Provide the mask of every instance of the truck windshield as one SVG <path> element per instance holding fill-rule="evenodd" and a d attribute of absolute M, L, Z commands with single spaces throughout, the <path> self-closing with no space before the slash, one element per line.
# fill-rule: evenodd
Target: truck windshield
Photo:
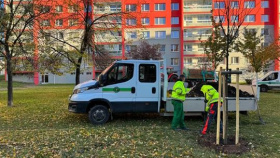
<path fill-rule="evenodd" d="M 101 76 L 107 73 L 109 71 L 107 70 L 111 70 L 109 69 L 116 63 L 114 62 L 104 70 L 103 69 L 102 73 L 98 76 L 97 81 L 99 81 L 100 77 Z"/>

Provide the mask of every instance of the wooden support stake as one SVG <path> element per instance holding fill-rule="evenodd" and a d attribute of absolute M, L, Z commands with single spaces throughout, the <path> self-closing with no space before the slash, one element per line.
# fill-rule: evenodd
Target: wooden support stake
<path fill-rule="evenodd" d="M 223 81 L 223 139 L 225 144 L 228 142 L 225 142 L 226 138 L 226 125 L 227 121 L 226 118 L 227 120 L 226 115 L 227 111 L 226 110 L 226 78 L 223 74 L 222 79 L 223 77 L 222 83 Z"/>
<path fill-rule="evenodd" d="M 219 145 L 220 143 L 220 120 L 221 122 L 220 118 L 220 115 L 221 111 L 220 113 L 221 99 L 221 87 L 222 87 L 221 83 L 222 77 L 221 78 L 222 67 L 220 67 L 219 75 L 218 88 L 219 96 L 218 101 L 217 116 L 217 128 L 216 132 L 217 130 L 216 137 L 216 144 Z"/>
<path fill-rule="evenodd" d="M 239 106 L 239 74 L 237 74 L 236 79 L 236 135 L 235 144 L 238 144 L 239 142 L 239 111 L 240 113 Z M 239 68 L 237 68 L 237 71 L 239 71 Z"/>

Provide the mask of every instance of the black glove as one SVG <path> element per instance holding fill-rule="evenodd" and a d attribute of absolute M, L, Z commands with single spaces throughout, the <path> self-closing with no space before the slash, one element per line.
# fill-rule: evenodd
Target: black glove
<path fill-rule="evenodd" d="M 205 99 L 204 102 L 205 103 L 207 103 L 209 101 Z"/>

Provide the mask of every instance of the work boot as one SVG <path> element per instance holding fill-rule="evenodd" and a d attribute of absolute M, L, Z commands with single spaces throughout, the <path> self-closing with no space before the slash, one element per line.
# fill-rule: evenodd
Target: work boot
<path fill-rule="evenodd" d="M 173 131 L 180 131 L 182 129 L 178 128 L 172 128 Z"/>
<path fill-rule="evenodd" d="M 186 131 L 190 130 L 190 129 L 186 127 L 183 127 L 179 129 Z"/>

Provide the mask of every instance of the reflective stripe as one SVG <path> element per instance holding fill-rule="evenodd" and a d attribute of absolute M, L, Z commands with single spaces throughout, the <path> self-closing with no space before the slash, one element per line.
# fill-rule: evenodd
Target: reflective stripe
<path fill-rule="evenodd" d="M 213 88 L 209 89 L 207 90 L 209 91 L 215 89 Z"/>
<path fill-rule="evenodd" d="M 218 101 L 218 98 L 214 98 L 216 99 L 212 99 L 208 102 L 213 103 L 215 100 L 215 102 Z"/>
<path fill-rule="evenodd" d="M 181 94 L 182 93 L 182 89 L 180 88 L 176 88 L 175 91 L 177 94 L 177 90 L 180 90 L 179 94 L 180 93 Z"/>

